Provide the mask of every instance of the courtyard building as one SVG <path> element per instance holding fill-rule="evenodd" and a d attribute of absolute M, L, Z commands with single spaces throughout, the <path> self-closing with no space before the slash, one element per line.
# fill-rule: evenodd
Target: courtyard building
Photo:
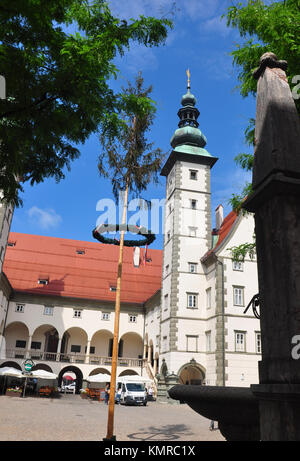
<path fill-rule="evenodd" d="M 212 230 L 211 195 L 210 178 L 217 158 L 205 149 L 207 140 L 199 128 L 196 100 L 189 88 L 182 98 L 179 113 L 179 125 L 171 140 L 172 151 L 161 172 L 166 178 L 164 241 L 163 250 L 144 249 L 125 247 L 124 253 L 117 376 L 135 374 L 156 380 L 157 374 L 174 374 L 182 384 L 245 386 L 258 382 L 258 362 L 261 357 L 260 323 L 250 309 L 244 314 L 247 305 L 258 290 L 256 259 L 247 258 L 243 261 L 233 262 L 230 248 L 252 241 L 254 232 L 254 220 L 251 214 L 243 216 L 232 212 L 224 218 L 222 205 L 218 206 L 215 217 L 216 227 Z M 119 246 L 9 232 L 14 209 L 2 203 L 0 210 L 1 229 L 0 282 L 0 366 L 13 366 L 19 369 L 26 358 L 32 358 L 36 367 L 57 373 L 60 383 L 65 372 L 75 373 L 77 392 L 91 374 L 111 373 L 111 366 L 118 254 Z"/>

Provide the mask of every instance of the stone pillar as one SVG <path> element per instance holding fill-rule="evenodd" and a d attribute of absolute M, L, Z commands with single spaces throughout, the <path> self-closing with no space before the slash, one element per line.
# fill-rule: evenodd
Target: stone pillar
<path fill-rule="evenodd" d="M 30 358 L 31 353 L 30 352 L 31 349 L 32 335 L 29 335 L 28 339 L 28 343 L 25 355 L 26 358 Z"/>
<path fill-rule="evenodd" d="M 262 56 L 260 66 L 254 75 L 258 79 L 257 92 L 257 106 L 255 136 L 255 149 L 253 175 L 253 192 L 243 205 L 245 209 L 255 213 L 255 223 L 258 269 L 262 346 L 262 359 L 259 365 L 260 384 L 250 386 L 253 392 L 260 400 L 261 441 L 293 441 L 300 440 L 300 362 L 293 352 L 296 337 L 300 334 L 300 247 L 299 243 L 300 225 L 300 127 L 299 118 L 286 77 L 285 70 L 288 64 L 284 61 L 279 61 L 273 53 L 267 53 Z"/>
<path fill-rule="evenodd" d="M 151 363 L 151 347 L 152 346 L 148 345 L 148 353 L 147 362 L 150 363 Z"/>
<path fill-rule="evenodd" d="M 146 342 L 144 345 L 143 357 L 144 361 L 146 358 L 147 346 Z"/>
<path fill-rule="evenodd" d="M 90 346 L 91 341 L 92 340 L 88 340 L 87 343 L 85 358 L 85 363 L 89 363 Z"/>
<path fill-rule="evenodd" d="M 58 342 L 56 354 L 56 361 L 60 361 L 60 351 L 62 338 L 59 337 L 58 340 Z"/>

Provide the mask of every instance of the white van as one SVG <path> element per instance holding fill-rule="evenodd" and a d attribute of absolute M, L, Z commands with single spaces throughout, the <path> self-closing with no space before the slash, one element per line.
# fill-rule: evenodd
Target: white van
<path fill-rule="evenodd" d="M 134 382 L 132 379 L 127 381 L 122 379 L 122 381 L 118 380 L 116 388 L 116 392 L 121 386 L 122 391 L 121 394 L 120 403 L 126 405 L 142 405 L 147 406 L 147 396 L 144 383 L 138 382 Z"/>

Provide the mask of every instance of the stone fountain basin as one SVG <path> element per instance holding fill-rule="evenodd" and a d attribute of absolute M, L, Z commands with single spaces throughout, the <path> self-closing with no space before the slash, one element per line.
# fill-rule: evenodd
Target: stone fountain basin
<path fill-rule="evenodd" d="M 260 440 L 259 419 L 259 402 L 253 394 L 250 388 L 242 387 L 200 386 L 202 385 L 176 385 L 168 391 L 170 398 L 187 403 L 194 411 L 211 420 L 218 421 L 218 426 L 223 436 L 228 440 Z"/>

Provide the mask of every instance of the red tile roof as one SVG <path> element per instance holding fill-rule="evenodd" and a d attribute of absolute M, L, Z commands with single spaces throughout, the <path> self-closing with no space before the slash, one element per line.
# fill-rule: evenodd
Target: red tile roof
<path fill-rule="evenodd" d="M 234 225 L 238 216 L 238 215 L 235 211 L 231 211 L 225 218 L 219 230 L 215 231 L 212 232 L 212 235 L 218 236 L 218 239 L 216 245 L 210 250 L 205 254 L 201 260 L 205 260 L 211 254 L 216 252 L 216 251 L 221 245 L 230 232 Z"/>
<path fill-rule="evenodd" d="M 115 301 L 115 292 L 110 291 L 110 286 L 116 286 L 119 246 L 57 238 L 17 233 L 10 233 L 9 240 L 16 242 L 15 246 L 7 248 L 3 269 L 13 289 L 18 292 L 49 295 L 96 300 Z M 147 255 L 152 261 L 144 264 L 143 260 L 145 249 L 141 247 L 141 263 L 139 267 L 133 267 L 133 256 L 134 248 L 125 246 L 124 251 L 121 297 L 122 302 L 142 304 L 161 288 L 162 250 L 152 250 L 148 248 Z M 48 279 L 48 285 L 38 285 L 38 279 Z M 77 254 L 75 250 L 84 250 L 86 254 Z"/>

